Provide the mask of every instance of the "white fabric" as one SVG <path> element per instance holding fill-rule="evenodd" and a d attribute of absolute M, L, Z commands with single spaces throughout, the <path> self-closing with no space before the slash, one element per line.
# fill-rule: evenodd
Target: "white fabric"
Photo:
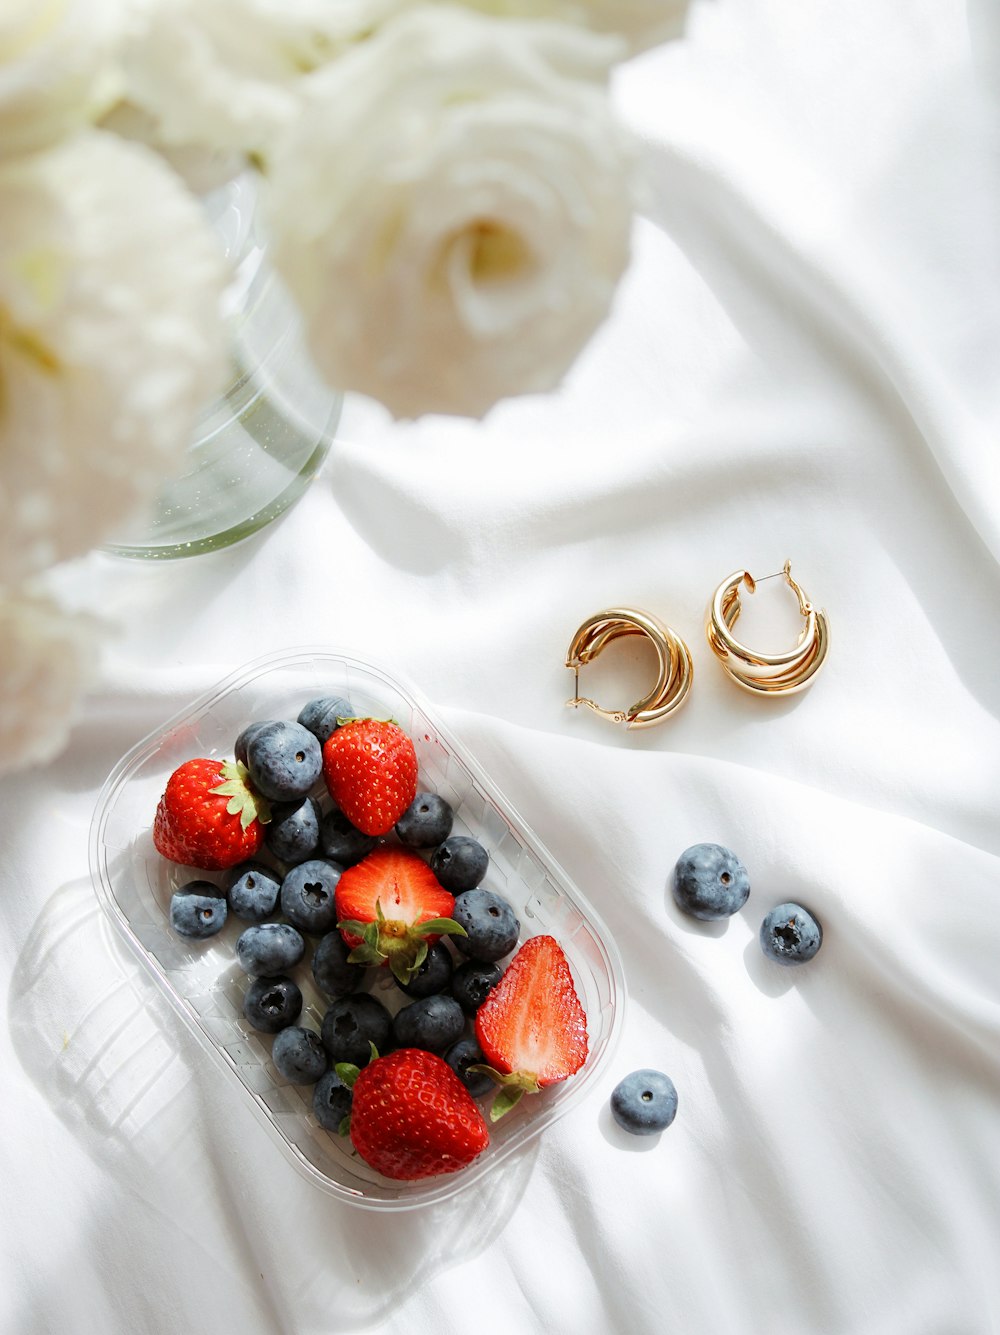
<path fill-rule="evenodd" d="M 329 466 L 299 506 L 263 535 L 221 555 L 149 568 L 94 555 L 67 576 L 67 586 L 120 628 L 64 758 L 0 788 L 4 988 L 0 1328 L 20 1334 L 378 1331 L 683 1332 L 687 1335 L 983 1335 L 1000 1330 L 999 1097 L 1000 506 L 1000 191 L 998 187 L 1000 28 L 988 0 L 697 0 L 686 40 L 633 61 L 616 85 L 621 111 L 647 142 L 649 197 L 614 314 L 559 395 L 503 405 L 480 426 L 440 419 L 396 427 L 370 405 L 352 402 Z M 266 651 L 318 640 L 351 647 L 417 680 L 606 919 L 624 958 L 630 1000 L 620 1046 L 593 1093 L 491 1182 L 430 1213 L 378 1216 L 330 1202 L 289 1167 L 241 1099 L 121 953 L 87 883 L 87 827 L 102 780 L 125 749 L 230 669 Z M 777 571 L 785 560 L 832 622 L 831 658 L 813 689 L 787 703 L 756 701 L 727 683 L 703 640 L 704 604 L 730 570 Z M 561 664 L 572 632 L 588 613 L 622 601 L 659 613 L 690 643 L 695 685 L 686 709 L 661 728 L 631 735 L 562 705 L 573 680 Z M 677 854 L 700 839 L 728 843 L 751 869 L 747 907 L 720 929 L 681 918 L 667 889 Z M 681 1095 L 676 1123 L 658 1139 L 629 1139 L 612 1124 L 606 1099 L 621 1075 L 648 1064 L 671 1074 Z M 802 898 L 824 921 L 825 945 L 810 966 L 784 972 L 762 960 L 755 934 L 765 910 L 783 898 Z M 638 645 L 609 652 L 586 685 L 614 704 L 642 691 L 651 662 Z M 773 580 L 749 604 L 740 627 L 781 643 L 797 622 Z"/>

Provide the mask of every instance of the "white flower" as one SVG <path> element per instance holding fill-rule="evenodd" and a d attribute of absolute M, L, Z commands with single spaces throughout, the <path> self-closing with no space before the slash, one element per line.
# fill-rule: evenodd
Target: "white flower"
<path fill-rule="evenodd" d="M 393 0 L 133 0 L 133 15 L 125 55 L 126 86 L 123 101 L 145 121 L 141 137 L 158 148 L 173 151 L 199 149 L 211 154 L 262 154 L 274 133 L 294 119 L 298 109 L 297 84 L 304 74 L 334 57 L 344 44 L 367 32 Z M 118 129 L 127 122 L 112 122 Z"/>
<path fill-rule="evenodd" d="M 467 7 L 496 17 L 557 20 L 574 23 L 600 31 L 617 34 L 627 39 L 630 52 L 634 53 L 681 35 L 684 30 L 690 0 L 458 0 Z M 396 0 L 399 8 L 411 7 L 424 0 Z M 444 0 L 452 5 L 456 0 Z"/>
<path fill-rule="evenodd" d="M 92 128 L 47 151 L 0 164 L 0 572 L 10 584 L 95 546 L 170 473 L 179 471 L 200 408 L 221 387 L 225 348 L 219 305 L 226 275 L 218 242 L 199 206 L 162 162 L 146 150 Z"/>
<path fill-rule="evenodd" d="M 334 385 L 374 396 L 399 417 L 438 411 L 479 416 L 504 395 L 552 389 L 605 315 L 629 254 L 632 154 L 609 109 L 605 81 L 620 44 L 565 25 L 495 21 L 457 9 L 427 8 L 403 15 L 313 77 L 312 96 L 287 138 L 275 147 L 267 201 L 276 261 L 305 315 L 310 345 L 319 369 Z"/>
<path fill-rule="evenodd" d="M 0 159 L 44 147 L 81 125 L 98 118 L 120 95 L 121 87 L 116 57 L 122 26 L 122 12 L 119 0 L 1 0 L 0 5 Z"/>
<path fill-rule="evenodd" d="M 48 761 L 64 747 L 77 703 L 93 680 L 99 642 L 98 624 L 86 615 L 68 613 L 39 593 L 14 592 L 0 588 L 0 733 L 0 774 Z"/>

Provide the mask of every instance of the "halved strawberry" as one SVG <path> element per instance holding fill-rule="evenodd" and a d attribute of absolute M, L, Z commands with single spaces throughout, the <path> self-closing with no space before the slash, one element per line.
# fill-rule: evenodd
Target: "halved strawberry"
<path fill-rule="evenodd" d="M 495 1121 L 512 1107 L 525 1092 L 533 1093 L 569 1077 L 581 1068 L 588 1054 L 586 1015 L 575 990 L 566 956 L 553 937 L 541 934 L 525 941 L 476 1014 L 475 1033 L 489 1066 L 475 1067 L 488 1073 L 502 1087 L 491 1108 L 490 1119 Z"/>
<path fill-rule="evenodd" d="M 252 788 L 248 772 L 242 763 L 194 757 L 181 765 L 170 776 L 155 813 L 153 829 L 153 844 L 162 855 L 178 863 L 211 870 L 226 869 L 253 856 L 259 849 L 264 837 L 263 824 L 270 820 L 269 803 Z"/>
<path fill-rule="evenodd" d="M 350 962 L 388 964 L 399 982 L 408 983 L 426 958 L 428 946 L 442 934 L 466 935 L 464 929 L 451 919 L 455 898 L 441 886 L 427 864 L 415 853 L 389 846 L 374 849 L 362 861 L 342 873 L 334 894 L 339 928 L 344 941 L 353 948 L 349 957 Z"/>
<path fill-rule="evenodd" d="M 378 837 L 387 834 L 413 801 L 417 789 L 418 766 L 413 742 L 398 725 L 390 720 L 360 718 L 346 721 L 332 733 L 323 746 L 324 779 L 331 796 L 350 822 L 365 834 Z"/>
<path fill-rule="evenodd" d="M 413 1180 L 457 1171 L 472 1162 L 489 1144 L 489 1134 L 484 1118 L 463 1083 L 442 1058 L 425 1050 L 403 1048 L 383 1057 L 376 1057 L 360 1071 L 340 1065 L 337 1070 L 353 1088 L 349 1136 L 361 1158 L 382 1175 L 397 1180 Z"/>

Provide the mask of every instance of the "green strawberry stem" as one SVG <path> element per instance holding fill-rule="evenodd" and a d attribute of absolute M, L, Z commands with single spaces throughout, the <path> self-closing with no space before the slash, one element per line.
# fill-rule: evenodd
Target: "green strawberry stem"
<path fill-rule="evenodd" d="M 211 790 L 212 793 L 229 797 L 227 812 L 232 815 L 240 814 L 241 827 L 245 830 L 256 818 L 262 825 L 271 821 L 271 810 L 268 801 L 253 788 L 248 769 L 241 761 L 224 761 L 219 768 L 224 782 Z"/>
<path fill-rule="evenodd" d="M 470 1072 L 482 1073 L 490 1078 L 499 1088 L 490 1109 L 490 1122 L 496 1122 L 514 1107 L 526 1093 L 535 1094 L 540 1093 L 541 1087 L 536 1076 L 530 1072 L 520 1072 L 502 1073 L 485 1064 L 478 1063 L 467 1067 Z"/>
<path fill-rule="evenodd" d="M 348 957 L 348 962 L 362 964 L 388 964 L 395 978 L 402 984 L 408 984 L 419 970 L 427 955 L 429 936 L 454 935 L 467 936 L 466 930 L 451 918 L 436 918 L 414 925 L 384 917 L 380 901 L 376 901 L 375 921 L 344 920 L 337 923 L 338 929 L 349 935 L 361 937 L 361 944 L 353 948 Z"/>

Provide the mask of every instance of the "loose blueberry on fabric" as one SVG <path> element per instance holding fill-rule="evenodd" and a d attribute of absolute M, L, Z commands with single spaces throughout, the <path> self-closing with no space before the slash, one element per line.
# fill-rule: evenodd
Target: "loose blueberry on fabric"
<path fill-rule="evenodd" d="M 340 810 L 335 808 L 321 818 L 319 834 L 319 848 L 322 855 L 344 868 L 356 865 L 375 848 L 377 841 L 375 837 L 365 834 L 356 828 Z"/>
<path fill-rule="evenodd" d="M 676 1115 L 678 1103 L 677 1091 L 672 1080 L 661 1072 L 651 1069 L 641 1069 L 632 1072 L 620 1081 L 612 1093 L 610 1103 L 612 1115 L 619 1126 L 633 1135 L 651 1135 L 662 1131 L 672 1123 Z"/>
<path fill-rule="evenodd" d="M 439 994 L 414 1001 L 399 1010 L 393 1020 L 392 1030 L 395 1043 L 399 1047 L 413 1047 L 442 1054 L 460 1038 L 465 1028 L 465 1015 L 459 1003 L 451 996 Z"/>
<path fill-rule="evenodd" d="M 258 923 L 263 921 L 274 911 L 280 890 L 280 878 L 262 864 L 256 862 L 242 863 L 233 870 L 228 892 L 229 907 L 232 913 L 241 920 Z"/>
<path fill-rule="evenodd" d="M 731 916 L 743 906 L 750 892 L 750 879 L 745 867 L 736 854 L 724 846 L 713 843 L 701 843 L 690 847 L 682 853 L 675 867 L 673 889 L 675 901 L 681 910 L 701 920 L 714 920 Z"/>
<path fill-rule="evenodd" d="M 287 923 L 261 923 L 247 928 L 236 941 L 235 951 L 240 967 L 248 974 L 255 977 L 275 977 L 288 973 L 301 959 L 305 951 L 305 943 L 300 933 Z"/>
<path fill-rule="evenodd" d="M 254 1028 L 264 1033 L 276 1033 L 295 1022 L 301 1013 L 302 1003 L 302 994 L 296 983 L 286 976 L 271 978 L 259 977 L 250 984 L 245 995 L 243 1009 L 245 1017 Z"/>
<path fill-rule="evenodd" d="M 485 876 L 488 865 L 488 852 L 476 839 L 469 836 L 453 835 L 444 841 L 431 855 L 430 866 L 440 884 L 454 895 L 477 887 Z"/>
<path fill-rule="evenodd" d="M 339 931 L 335 930 L 323 935 L 317 944 L 312 956 L 311 969 L 315 983 L 323 993 L 332 998 L 339 998 L 360 990 L 366 970 L 365 966 L 349 962 L 348 957 L 351 951 Z"/>
<path fill-rule="evenodd" d="M 474 1015 L 491 991 L 501 979 L 503 971 L 497 963 L 487 963 L 475 960 L 467 960 L 455 969 L 450 986 L 451 993 L 459 1002 L 464 1012 L 470 1016 Z"/>
<path fill-rule="evenodd" d="M 445 1052 L 444 1059 L 466 1087 L 473 1098 L 482 1098 L 494 1088 L 494 1083 L 490 1076 L 481 1071 L 473 1071 L 468 1068 L 485 1063 L 484 1055 L 475 1037 L 467 1036 L 460 1039 Z"/>
<path fill-rule="evenodd" d="M 272 1048 L 272 1061 L 279 1074 L 292 1083 L 299 1085 L 315 1084 L 327 1073 L 329 1065 L 329 1059 L 318 1034 L 306 1027 L 292 1025 L 276 1034 Z"/>
<path fill-rule="evenodd" d="M 315 735 L 297 722 L 282 720 L 269 723 L 254 732 L 247 742 L 247 768 L 254 787 L 269 799 L 285 802 L 302 799 L 315 784 L 322 771 L 322 749 Z"/>
<path fill-rule="evenodd" d="M 516 946 L 520 930 L 520 923 L 512 907 L 504 898 L 482 887 L 460 893 L 456 898 L 451 917 L 465 929 L 466 936 L 455 936 L 455 945 L 464 955 L 482 962 L 492 963 L 509 954 Z"/>
<path fill-rule="evenodd" d="M 312 857 L 318 849 L 321 813 L 319 805 L 314 798 L 306 798 L 294 804 L 277 804 L 272 807 L 272 818 L 265 831 L 265 844 L 274 857 L 288 866 L 295 865 Z"/>
<path fill-rule="evenodd" d="M 313 1098 L 313 1110 L 319 1124 L 325 1130 L 346 1134 L 345 1119 L 350 1117 L 352 1098 L 351 1090 L 345 1085 L 336 1071 L 331 1070 L 322 1076 L 316 1085 Z"/>
<path fill-rule="evenodd" d="M 301 709 L 296 721 L 315 735 L 321 746 L 337 728 L 339 719 L 345 719 L 354 717 L 354 711 L 350 701 L 341 696 L 327 696 L 311 700 Z"/>
<path fill-rule="evenodd" d="M 453 956 L 441 940 L 430 945 L 425 958 L 409 982 L 403 983 L 397 980 L 397 984 L 406 995 L 414 1000 L 424 998 L 444 992 L 449 988 L 454 970 Z"/>
<path fill-rule="evenodd" d="M 280 897 L 281 910 L 291 923 L 301 931 L 313 935 L 320 935 L 329 931 L 336 925 L 337 917 L 335 894 L 342 870 L 330 861 L 319 859 L 311 859 L 290 869 L 282 882 Z"/>
<path fill-rule="evenodd" d="M 344 1062 L 361 1067 L 370 1060 L 372 1044 L 379 1052 L 387 1050 L 392 1030 L 392 1019 L 386 1007 L 370 994 L 355 993 L 334 1001 L 325 1014 L 321 1026 L 322 1042 L 333 1064 Z"/>
<path fill-rule="evenodd" d="M 782 965 L 791 966 L 802 964 L 814 958 L 822 943 L 822 927 L 814 915 L 802 906 L 793 902 L 786 902 L 773 907 L 762 922 L 759 935 L 761 947 L 766 957 Z"/>
<path fill-rule="evenodd" d="M 214 883 L 204 880 L 194 880 L 178 888 L 172 895 L 170 905 L 170 923 L 175 933 L 190 939 L 206 939 L 218 933 L 225 924 L 227 917 L 227 904 L 224 894 Z"/>
<path fill-rule="evenodd" d="M 443 843 L 450 835 L 453 823 L 453 811 L 448 802 L 437 794 L 426 792 L 418 792 L 414 800 L 396 823 L 395 832 L 402 843 L 409 848 L 433 848 Z"/>

